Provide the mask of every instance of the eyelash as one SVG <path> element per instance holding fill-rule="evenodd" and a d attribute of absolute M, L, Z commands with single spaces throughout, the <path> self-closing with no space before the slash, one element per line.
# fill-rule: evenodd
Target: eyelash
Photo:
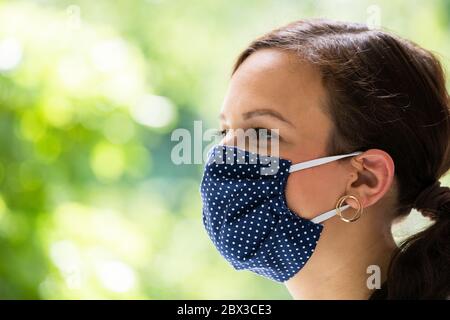
<path fill-rule="evenodd" d="M 257 128 L 250 128 L 254 130 L 255 130 L 257 134 L 257 137 L 259 140 L 260 136 L 260 130 L 266 130 L 266 133 L 268 138 L 277 137 L 275 133 L 271 130 L 266 128 L 255 127 Z M 225 137 L 227 134 L 229 130 L 230 129 L 222 129 L 224 130 L 220 130 L 219 133 L 222 137 Z M 278 137 L 278 138 L 282 139 L 279 137 Z"/>

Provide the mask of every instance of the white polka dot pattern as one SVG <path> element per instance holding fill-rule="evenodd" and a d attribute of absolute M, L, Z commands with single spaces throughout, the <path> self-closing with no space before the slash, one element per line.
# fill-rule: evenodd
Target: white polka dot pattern
<path fill-rule="evenodd" d="M 288 208 L 285 199 L 285 188 L 291 162 L 285 159 L 263 156 L 230 146 L 219 145 L 214 147 L 209 154 L 209 159 L 205 167 L 200 189 L 203 205 L 203 223 L 210 238 L 222 256 L 237 270 L 247 269 L 276 281 L 282 282 L 287 280 L 297 273 L 305 264 L 312 254 L 321 233 L 323 226 L 302 218 L 297 215 Z M 271 167 L 275 165 L 277 170 L 260 170 L 267 167 L 268 160 L 272 160 Z M 258 161 L 253 161 L 256 157 Z"/>

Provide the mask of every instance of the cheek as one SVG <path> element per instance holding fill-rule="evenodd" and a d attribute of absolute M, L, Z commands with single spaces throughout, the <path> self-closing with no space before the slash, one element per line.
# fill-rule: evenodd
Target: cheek
<path fill-rule="evenodd" d="M 339 170 L 334 165 L 320 168 L 313 168 L 293 173 L 289 175 L 285 191 L 287 204 L 290 209 L 298 215 L 307 219 L 311 219 L 318 215 L 334 208 L 338 199 L 345 190 L 345 183 Z"/>

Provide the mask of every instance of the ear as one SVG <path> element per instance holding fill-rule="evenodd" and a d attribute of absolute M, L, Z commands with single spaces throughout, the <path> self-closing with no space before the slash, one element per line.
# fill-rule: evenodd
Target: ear
<path fill-rule="evenodd" d="M 364 208 L 368 207 L 379 201 L 389 190 L 393 182 L 395 170 L 394 162 L 389 154 L 382 150 L 376 149 L 370 149 L 359 155 L 352 158 L 350 162 L 351 168 L 350 179 L 346 189 L 347 193 L 356 196 L 360 202 L 363 209 Z M 347 203 L 352 207 L 356 209 L 358 206 L 354 200 L 349 199 Z"/>

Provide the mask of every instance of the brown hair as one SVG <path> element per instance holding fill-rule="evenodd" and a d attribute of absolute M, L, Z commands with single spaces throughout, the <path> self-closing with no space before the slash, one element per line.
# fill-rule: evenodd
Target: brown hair
<path fill-rule="evenodd" d="M 407 215 L 412 208 L 416 208 L 426 215 L 430 215 L 435 221 L 429 228 L 414 235 L 402 243 L 391 260 L 387 279 L 382 288 L 374 293 L 371 298 L 394 299 L 443 299 L 450 296 L 450 189 L 440 186 L 438 179 L 450 169 L 450 125 L 449 96 L 446 90 L 444 72 L 438 59 L 430 52 L 407 40 L 380 30 L 371 29 L 362 24 L 340 22 L 320 19 L 297 21 L 272 31 L 255 40 L 240 54 L 233 69 L 233 73 L 249 55 L 259 49 L 270 48 L 293 51 L 298 54 L 299 58 L 318 66 L 328 95 L 326 108 L 334 122 L 334 128 L 329 140 L 328 153 L 332 155 L 374 148 L 385 150 L 394 160 L 398 197 L 395 213 L 398 217 Z"/>

